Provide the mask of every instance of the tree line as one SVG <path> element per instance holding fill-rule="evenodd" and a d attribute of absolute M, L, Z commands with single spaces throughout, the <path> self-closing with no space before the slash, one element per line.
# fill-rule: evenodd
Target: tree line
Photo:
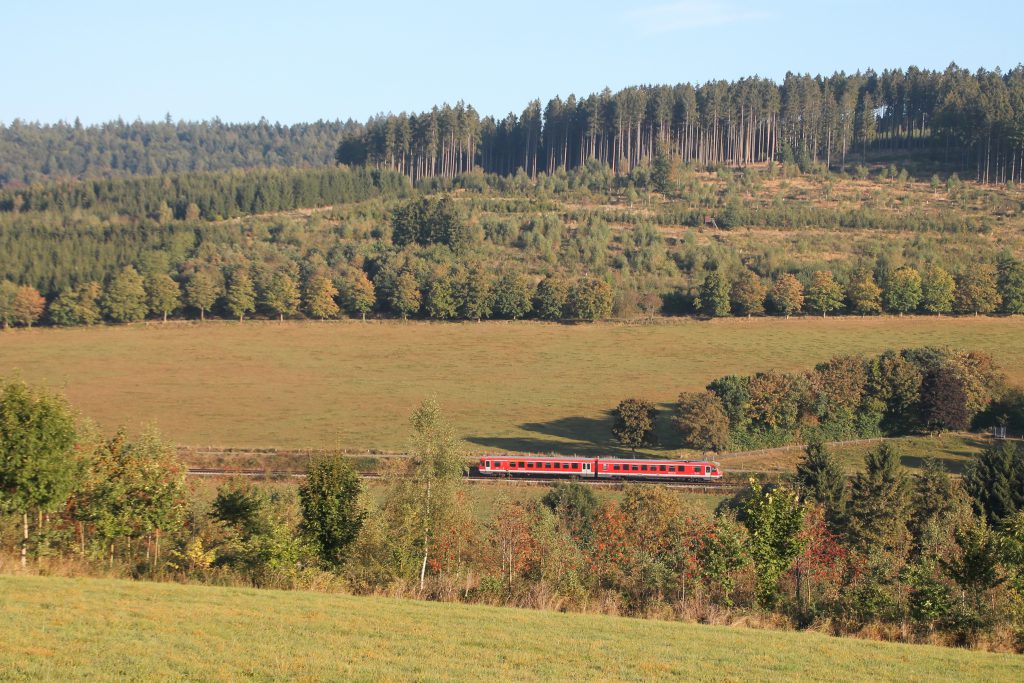
<path fill-rule="evenodd" d="M 52 572 L 55 564 L 83 573 L 119 574 L 138 578 L 414 596 L 441 600 L 524 606 L 555 603 L 566 609 L 702 621 L 724 613 L 773 624 L 930 643 L 1022 650 L 1024 636 L 1024 448 L 1010 441 L 991 446 L 977 457 L 961 480 L 951 477 L 937 460 L 927 459 L 915 475 L 904 469 L 898 450 L 886 442 L 866 454 L 864 467 L 849 480 L 826 445 L 812 442 L 794 472 L 773 483 L 754 480 L 712 513 L 662 485 L 628 485 L 620 497 L 600 502 L 591 489 L 577 482 L 561 482 L 533 503 L 500 498 L 488 512 L 481 514 L 459 482 L 466 465 L 453 430 L 436 403 L 427 400 L 412 413 L 409 457 L 392 459 L 382 475 L 383 496 L 371 494 L 344 457 L 331 454 L 311 461 L 301 485 L 232 480 L 210 487 L 185 486 L 181 467 L 154 431 L 133 439 L 122 432 L 105 439 L 77 425 L 64 400 L 16 382 L 0 387 L 0 543 L 27 567 Z"/>
<path fill-rule="evenodd" d="M 338 162 L 398 170 L 414 179 L 454 176 L 476 167 L 505 176 L 522 169 L 529 177 L 582 166 L 594 159 L 623 174 L 660 154 L 703 165 L 738 165 L 774 161 L 796 161 L 806 168 L 815 162 L 845 170 L 848 157 L 866 158 L 867 150 L 905 151 L 920 158 L 937 159 L 973 173 L 982 182 L 1020 181 L 1024 164 L 1024 68 L 969 71 L 952 64 L 942 72 L 913 68 L 814 76 L 788 73 L 781 84 L 757 77 L 693 84 L 628 87 L 614 93 L 607 89 L 580 99 L 555 97 L 542 108 L 540 100 L 530 101 L 520 115 L 481 118 L 471 106 L 446 104 L 421 113 L 389 114 L 371 118 L 362 129 L 351 129 L 337 148 Z"/>
<path fill-rule="evenodd" d="M 151 122 L 117 120 L 97 125 L 83 125 L 80 121 L 43 124 L 16 119 L 7 125 L 0 123 L 0 186 L 30 184 L 46 178 L 54 179 L 171 174 L 265 167 L 309 167 L 330 165 L 339 140 L 344 133 L 362 125 L 351 121 L 323 121 L 286 125 L 261 120 L 255 123 L 226 123 L 216 119 L 205 121 L 173 121 L 169 115 L 163 121 Z"/>
<path fill-rule="evenodd" d="M 142 263 L 142 272 L 133 265 L 125 266 L 104 282 L 94 280 L 63 288 L 48 299 L 34 287 L 0 280 L 0 326 L 31 326 L 41 321 L 58 326 L 92 325 L 103 321 L 121 323 L 172 317 L 205 319 L 210 312 L 242 321 L 253 314 L 281 319 L 300 317 L 323 320 L 372 314 L 440 320 L 526 319 L 594 321 L 611 318 L 619 293 L 610 278 L 558 272 L 538 276 L 517 265 L 506 265 L 496 273 L 478 258 L 463 263 L 453 258 L 436 258 L 415 249 L 382 252 L 358 265 L 342 263 L 332 267 L 323 260 L 274 262 L 242 260 L 226 265 L 190 260 L 180 270 L 166 271 L 166 256 Z M 879 287 L 870 269 L 856 270 L 844 286 L 830 271 L 814 271 L 806 284 L 790 272 L 771 281 L 746 268 L 730 278 L 718 270 L 711 271 L 692 295 L 646 293 L 634 302 L 648 317 L 664 312 L 668 299 L 676 300 L 677 312 L 706 317 L 818 314 L 961 314 L 1024 313 L 1024 262 L 1006 257 L 996 266 L 983 263 L 954 277 L 939 266 L 929 265 L 922 274 L 909 265 L 898 268 Z M 399 214 L 395 225 L 407 219 Z"/>
<path fill-rule="evenodd" d="M 796 161 L 805 167 L 817 162 L 844 170 L 850 157 L 864 159 L 869 151 L 909 153 L 912 157 L 941 161 L 986 182 L 1019 181 L 1024 170 L 1024 68 L 969 71 L 952 63 L 943 71 L 912 67 L 827 75 L 787 74 L 781 83 L 757 77 L 692 84 L 631 86 L 614 93 L 608 89 L 585 96 L 530 101 L 519 115 L 483 116 L 465 102 L 436 106 L 425 112 L 378 115 L 363 123 L 335 121 L 286 126 L 262 121 L 252 124 L 226 124 L 218 120 L 199 122 L 116 122 L 84 127 L 80 122 L 45 125 L 16 121 L 0 127 L 0 184 L 35 182 L 41 178 L 160 174 L 273 166 L 323 166 L 332 161 L 394 170 L 413 178 L 452 177 L 474 169 L 510 176 L 520 169 L 530 176 L 583 166 L 594 159 L 623 174 L 660 153 L 703 165 Z"/>

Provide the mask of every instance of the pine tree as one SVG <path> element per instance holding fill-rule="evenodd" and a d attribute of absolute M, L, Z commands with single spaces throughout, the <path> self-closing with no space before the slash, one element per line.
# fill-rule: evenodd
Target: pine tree
<path fill-rule="evenodd" d="M 899 460 L 898 452 L 886 441 L 865 456 L 865 471 L 857 473 L 853 479 L 848 509 L 849 519 L 849 535 L 853 545 L 865 552 L 876 549 L 895 554 L 902 559 L 908 550 L 909 534 L 907 526 L 911 512 L 911 489 L 910 482 Z"/>
<path fill-rule="evenodd" d="M 985 449 L 969 466 L 964 479 L 964 487 L 973 502 L 975 509 L 991 523 L 996 525 L 1010 518 L 1019 511 L 1024 511 L 1024 449 L 1018 443 L 1010 441 L 1001 441 Z"/>
<path fill-rule="evenodd" d="M 697 309 L 702 313 L 710 317 L 719 317 L 728 316 L 730 312 L 730 303 L 729 298 L 730 286 L 728 280 L 716 269 L 708 274 L 700 288 L 696 304 Z"/>
<path fill-rule="evenodd" d="M 1007 258 L 1000 261 L 998 268 L 998 287 L 1002 300 L 1002 312 L 1010 314 L 1019 314 L 1024 313 L 1024 262 L 1017 259 Z"/>
<path fill-rule="evenodd" d="M 315 459 L 309 465 L 306 479 L 300 486 L 298 492 L 302 517 L 301 529 L 313 542 L 322 561 L 330 568 L 338 569 L 345 563 L 349 546 L 354 542 L 362 526 L 367 514 L 360 504 L 361 485 L 359 477 L 348 460 L 336 453 Z"/>
<path fill-rule="evenodd" d="M 815 441 L 806 446 L 803 459 L 797 464 L 796 481 L 800 495 L 821 505 L 825 512 L 826 521 L 833 530 L 841 529 L 845 522 L 846 500 L 846 478 L 842 468 L 835 457 L 823 442 Z"/>
<path fill-rule="evenodd" d="M 233 273 L 228 286 L 226 296 L 226 303 L 229 311 L 242 322 L 246 313 L 254 312 L 256 295 L 252 279 L 245 268 L 239 268 Z"/>

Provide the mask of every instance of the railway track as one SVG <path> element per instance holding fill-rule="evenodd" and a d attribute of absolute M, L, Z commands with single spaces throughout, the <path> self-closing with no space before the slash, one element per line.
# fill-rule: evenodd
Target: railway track
<path fill-rule="evenodd" d="M 621 479 L 613 480 L 577 479 L 582 483 L 595 487 L 610 488 L 620 488 L 627 483 L 654 483 L 671 488 L 709 494 L 731 493 L 739 490 L 741 486 L 736 484 L 722 483 L 676 482 L 660 482 L 641 479 Z M 256 479 L 301 479 L 306 477 L 305 472 L 290 470 L 242 469 L 232 468 L 188 468 L 187 474 L 194 477 L 217 478 L 240 476 Z M 550 485 L 567 479 L 561 478 L 492 477 L 467 474 L 463 478 L 468 484 L 493 485 L 497 484 L 531 486 Z M 358 475 L 365 480 L 381 479 L 380 473 L 362 472 Z"/>

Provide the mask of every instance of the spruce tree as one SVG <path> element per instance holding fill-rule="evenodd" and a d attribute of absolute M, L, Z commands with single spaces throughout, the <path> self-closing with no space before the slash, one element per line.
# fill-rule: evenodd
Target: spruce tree
<path fill-rule="evenodd" d="M 701 313 L 710 317 L 721 317 L 728 316 L 730 312 L 730 302 L 729 298 L 730 286 L 728 281 L 719 270 L 714 270 L 707 275 L 699 291 L 696 306 Z"/>
<path fill-rule="evenodd" d="M 798 489 L 802 496 L 821 505 L 825 512 L 826 520 L 833 530 L 840 530 L 845 522 L 846 500 L 846 477 L 836 458 L 823 442 L 815 441 L 806 445 L 804 457 L 797 465 L 796 478 Z"/>
<path fill-rule="evenodd" d="M 899 461 L 899 454 L 890 443 L 884 442 L 865 456 L 865 471 L 857 473 L 853 478 L 848 509 L 849 519 L 849 534 L 852 544 L 862 551 L 881 550 L 904 558 L 908 548 L 909 539 L 907 525 L 911 512 L 911 485 L 906 473 Z"/>

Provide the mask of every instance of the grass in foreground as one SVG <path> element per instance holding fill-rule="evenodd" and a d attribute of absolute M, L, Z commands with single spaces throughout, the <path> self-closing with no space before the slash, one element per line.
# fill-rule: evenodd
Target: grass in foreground
<path fill-rule="evenodd" d="M 429 681 L 628 680 L 763 681 L 791 680 L 1018 681 L 1024 677 L 1024 659 L 1018 656 L 827 637 L 819 634 L 751 630 L 631 619 L 389 599 L 102 580 L 4 576 L 0 582 L 0 680 L 373 680 Z"/>
<path fill-rule="evenodd" d="M 173 442 L 196 445 L 404 449 L 408 415 L 424 397 L 435 394 L 468 444 L 474 449 L 593 454 L 619 454 L 611 440 L 609 411 L 623 398 L 637 396 L 661 403 L 666 413 L 680 392 L 700 389 L 717 376 L 770 369 L 800 370 L 840 353 L 871 353 L 908 346 L 949 345 L 989 351 L 1017 384 L 1024 383 L 1024 318 L 903 318 L 683 320 L 648 326 L 618 324 L 568 325 L 541 323 L 409 323 L 393 322 L 160 324 L 67 329 L 32 329 L 0 333 L 0 376 L 20 374 L 24 380 L 63 389 L 74 406 L 107 430 L 154 421 Z M 663 443 L 671 448 L 676 441 L 663 418 Z"/>

